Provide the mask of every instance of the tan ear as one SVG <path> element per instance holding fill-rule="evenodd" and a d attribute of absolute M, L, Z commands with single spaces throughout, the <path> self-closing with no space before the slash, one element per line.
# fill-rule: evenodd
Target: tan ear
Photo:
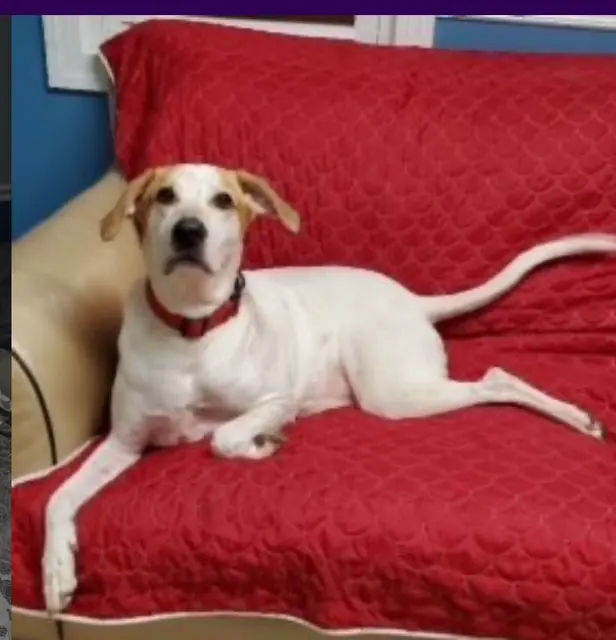
<path fill-rule="evenodd" d="M 300 228 L 300 216 L 296 210 L 292 207 L 278 195 L 265 179 L 261 178 L 243 170 L 238 170 L 236 174 L 238 182 L 251 207 L 256 214 L 273 214 L 277 216 L 282 224 L 288 229 L 294 233 L 298 233 Z"/>
<path fill-rule="evenodd" d="M 100 230 L 101 238 L 105 241 L 109 241 L 115 238 L 118 234 L 125 219 L 132 216 L 136 212 L 139 200 L 143 195 L 157 174 L 158 169 L 148 169 L 128 184 L 124 192 L 115 206 L 102 220 Z"/>

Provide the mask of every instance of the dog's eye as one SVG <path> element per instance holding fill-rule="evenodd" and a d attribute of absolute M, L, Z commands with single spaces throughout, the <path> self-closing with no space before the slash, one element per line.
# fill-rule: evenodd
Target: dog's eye
<path fill-rule="evenodd" d="M 234 202 L 232 198 L 229 194 L 224 192 L 220 192 L 213 197 L 211 203 L 216 207 L 223 210 L 227 210 L 234 207 Z"/>
<path fill-rule="evenodd" d="M 176 195 L 174 191 L 171 187 L 162 187 L 156 194 L 156 201 L 161 204 L 168 205 L 172 203 L 176 200 Z"/>

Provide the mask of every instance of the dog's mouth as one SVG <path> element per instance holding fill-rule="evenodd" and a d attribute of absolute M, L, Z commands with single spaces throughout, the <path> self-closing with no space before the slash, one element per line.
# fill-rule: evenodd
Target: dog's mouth
<path fill-rule="evenodd" d="M 168 260 L 165 266 L 164 273 L 165 275 L 169 275 L 175 271 L 177 267 L 185 266 L 203 271 L 207 275 L 212 275 L 213 272 L 210 266 L 200 257 L 192 253 L 181 253 L 173 256 Z"/>

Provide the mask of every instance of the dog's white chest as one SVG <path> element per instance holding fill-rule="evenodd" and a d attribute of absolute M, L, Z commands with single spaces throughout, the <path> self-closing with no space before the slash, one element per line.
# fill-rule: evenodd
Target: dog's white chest
<path fill-rule="evenodd" d="M 184 368 L 170 366 L 164 370 L 151 369 L 147 379 L 142 379 L 141 389 L 144 404 L 147 408 L 144 418 L 144 437 L 149 445 L 160 447 L 174 446 L 182 443 L 198 441 L 210 434 L 221 424 L 237 415 L 243 409 L 240 403 L 242 396 L 241 391 L 225 376 L 221 376 L 219 370 L 217 376 L 212 376 L 207 367 L 197 365 Z M 233 388 L 237 392 L 233 396 Z"/>
<path fill-rule="evenodd" d="M 134 407 L 141 415 L 141 436 L 147 444 L 155 446 L 172 446 L 179 443 L 197 441 L 211 433 L 214 427 L 232 418 L 243 410 L 250 400 L 251 395 L 247 390 L 245 374 L 220 340 L 209 343 L 152 340 L 145 345 L 142 334 L 128 330 L 120 339 L 121 357 L 119 382 L 128 392 L 133 399 L 121 404 Z"/>

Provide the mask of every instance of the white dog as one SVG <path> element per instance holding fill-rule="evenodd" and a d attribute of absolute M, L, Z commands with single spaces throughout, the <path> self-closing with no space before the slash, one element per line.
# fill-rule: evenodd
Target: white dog
<path fill-rule="evenodd" d="M 255 216 L 273 214 L 292 232 L 299 231 L 299 215 L 263 180 L 243 171 L 231 171 L 206 165 L 179 165 L 149 170 L 129 184 L 122 199 L 102 222 L 102 238 L 112 240 L 126 218 L 132 218 L 143 248 L 148 278 L 138 283 L 128 301 L 119 341 L 120 359 L 112 396 L 112 432 L 88 460 L 53 496 L 47 508 L 43 573 L 46 602 L 49 612 L 61 611 L 70 602 L 76 586 L 74 554 L 77 546 L 75 517 L 81 505 L 138 460 L 146 445 L 170 446 L 211 436 L 212 449 L 220 456 L 261 459 L 273 454 L 280 442 L 281 430 L 300 416 L 355 403 L 365 411 L 390 419 L 427 417 L 482 404 L 515 404 L 542 413 L 595 438 L 603 437 L 601 425 L 582 409 L 552 397 L 501 369 L 491 369 L 477 382 L 459 382 L 448 378 L 446 352 L 434 323 L 483 307 L 508 291 L 534 267 L 557 258 L 588 253 L 616 253 L 616 235 L 581 235 L 543 244 L 523 253 L 499 274 L 478 288 L 451 295 L 419 297 L 385 276 L 370 271 L 340 267 L 269 269 L 240 274 L 244 233 Z"/>

